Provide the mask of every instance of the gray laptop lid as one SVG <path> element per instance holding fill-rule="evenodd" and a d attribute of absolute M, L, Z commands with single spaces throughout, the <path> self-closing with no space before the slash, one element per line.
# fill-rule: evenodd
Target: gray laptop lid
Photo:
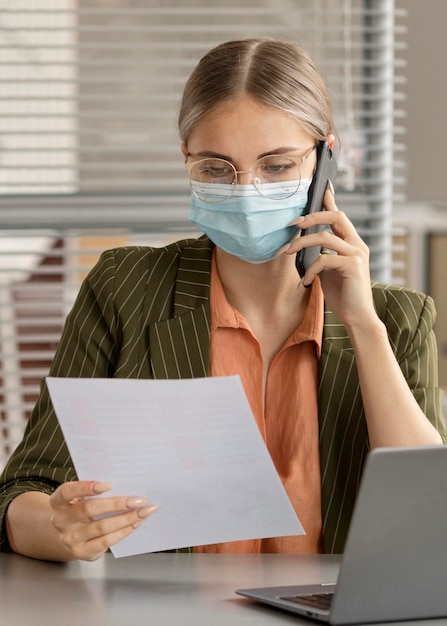
<path fill-rule="evenodd" d="M 426 447 L 377 449 L 369 453 L 347 540 L 329 620 L 332 624 L 344 624 L 430 618 L 447 616 L 447 585 L 446 581 L 447 563 L 447 445 Z M 299 595 L 302 588 L 294 587 L 293 593 Z"/>

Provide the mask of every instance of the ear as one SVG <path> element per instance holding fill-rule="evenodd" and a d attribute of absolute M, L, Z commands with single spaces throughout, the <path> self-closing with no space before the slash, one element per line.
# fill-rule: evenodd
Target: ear
<path fill-rule="evenodd" d="M 184 143 L 182 143 L 181 146 L 181 150 L 185 158 L 185 161 L 188 158 L 189 154 L 189 152 L 186 144 Z"/>
<path fill-rule="evenodd" d="M 335 136 L 333 133 L 329 133 L 326 137 L 325 139 L 332 151 L 335 143 Z"/>

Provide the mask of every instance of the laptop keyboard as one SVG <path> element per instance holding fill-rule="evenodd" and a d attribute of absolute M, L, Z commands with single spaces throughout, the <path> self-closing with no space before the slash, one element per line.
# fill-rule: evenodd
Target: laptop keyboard
<path fill-rule="evenodd" d="M 333 593 L 317 593 L 319 594 L 303 595 L 286 597 L 282 597 L 281 599 L 310 607 L 325 610 L 329 610 L 331 602 L 334 595 Z"/>

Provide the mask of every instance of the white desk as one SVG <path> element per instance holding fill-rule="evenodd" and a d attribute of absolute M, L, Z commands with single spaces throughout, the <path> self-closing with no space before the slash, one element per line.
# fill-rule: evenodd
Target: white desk
<path fill-rule="evenodd" d="M 64 626 L 173 626 L 213 626 L 249 624 L 255 626 L 282 624 L 313 624 L 311 622 L 272 608 L 265 607 L 235 595 L 234 589 L 244 587 L 318 582 L 323 577 L 329 581 L 335 580 L 338 568 L 339 558 L 334 556 L 250 555 L 213 555 L 155 554 L 119 559 L 109 554 L 99 561 L 92 563 L 76 562 L 68 564 L 56 564 L 41 562 L 11 554 L 0 554 L 0 624 L 15 626 L 49 626 L 53 624 Z M 408 626 L 427 624 L 434 626 L 447 625 L 447 618 L 442 620 L 407 622 Z"/>

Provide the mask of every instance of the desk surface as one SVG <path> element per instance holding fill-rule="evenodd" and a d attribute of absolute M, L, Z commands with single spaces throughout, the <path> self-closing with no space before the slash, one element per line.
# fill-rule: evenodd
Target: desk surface
<path fill-rule="evenodd" d="M 57 623 L 63 626 L 130 626 L 139 625 L 168 626 L 180 624 L 184 626 L 214 626 L 248 624 L 259 626 L 266 624 L 312 624 L 312 622 L 234 595 L 235 588 L 274 585 L 284 585 L 336 580 L 340 557 L 325 555 L 215 555 L 159 554 L 116 559 L 110 554 L 93 563 L 75 562 L 67 564 L 46 563 L 11 554 L 0 554 L 0 609 L 1 623 L 17 626 L 40 626 Z M 447 619 L 406 622 L 410 626 L 424 624 L 447 626 Z"/>

